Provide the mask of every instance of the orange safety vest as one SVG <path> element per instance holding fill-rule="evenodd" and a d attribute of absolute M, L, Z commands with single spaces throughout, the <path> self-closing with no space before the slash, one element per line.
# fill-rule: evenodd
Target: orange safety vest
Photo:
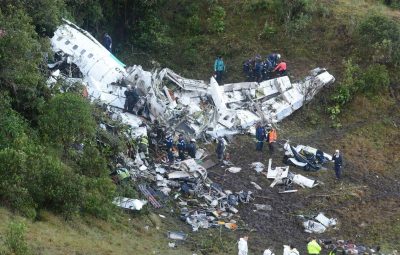
<path fill-rule="evenodd" d="M 277 138 L 277 133 L 275 129 L 272 129 L 269 133 L 269 143 L 276 142 Z"/>

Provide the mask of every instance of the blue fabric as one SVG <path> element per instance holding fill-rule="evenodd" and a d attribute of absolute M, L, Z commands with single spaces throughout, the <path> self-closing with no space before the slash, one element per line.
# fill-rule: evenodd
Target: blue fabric
<path fill-rule="evenodd" d="M 170 138 L 167 138 L 166 141 L 166 145 L 167 149 L 172 149 L 173 145 L 173 140 L 170 136 Z"/>
<path fill-rule="evenodd" d="M 257 127 L 256 132 L 256 139 L 259 141 L 264 141 L 266 136 L 265 129 L 266 128 L 259 126 L 261 127 Z"/>
<path fill-rule="evenodd" d="M 225 66 L 223 60 L 221 58 L 217 58 L 215 61 L 214 66 L 214 71 L 225 71 Z"/>

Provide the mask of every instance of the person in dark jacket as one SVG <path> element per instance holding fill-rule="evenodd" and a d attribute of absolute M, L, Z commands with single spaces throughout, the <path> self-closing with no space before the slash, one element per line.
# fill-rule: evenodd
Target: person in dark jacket
<path fill-rule="evenodd" d="M 185 140 L 182 134 L 180 134 L 178 140 L 177 146 L 179 155 L 179 157 L 182 161 L 185 160 L 185 156 L 186 144 Z"/>
<path fill-rule="evenodd" d="M 224 159 L 224 155 L 225 151 L 226 148 L 222 137 L 219 137 L 218 140 L 218 142 L 216 150 L 217 157 L 220 162 Z"/>
<path fill-rule="evenodd" d="M 173 139 L 171 134 L 167 134 L 166 137 L 165 143 L 167 151 L 170 150 L 172 150 L 174 144 Z"/>
<path fill-rule="evenodd" d="M 333 162 L 334 160 L 335 174 L 337 179 L 341 179 L 341 174 L 342 170 L 343 160 L 341 153 L 340 154 L 339 150 L 336 150 L 332 158 Z"/>
<path fill-rule="evenodd" d="M 167 153 L 168 163 L 173 164 L 174 162 L 174 155 L 172 149 L 173 148 L 169 148 L 168 150 L 167 148 Z"/>
<path fill-rule="evenodd" d="M 256 151 L 260 151 L 261 152 L 263 148 L 264 141 L 266 137 L 265 128 L 259 123 L 258 122 L 256 129 L 256 141 L 257 139 L 256 146 Z"/>
<path fill-rule="evenodd" d="M 276 53 L 271 53 L 273 54 L 269 54 L 267 57 L 267 58 L 271 63 L 273 67 L 274 69 L 278 63 L 278 62 L 280 59 L 281 55 Z"/>
<path fill-rule="evenodd" d="M 267 59 L 263 62 L 262 79 L 263 80 L 267 80 L 271 79 L 273 67 L 271 62 L 269 62 L 271 61 Z"/>
<path fill-rule="evenodd" d="M 112 49 L 112 39 L 108 33 L 105 33 L 103 37 L 103 45 L 110 53 Z"/>
<path fill-rule="evenodd" d="M 262 62 L 260 60 L 256 60 L 254 68 L 254 77 L 256 82 L 261 82 L 262 74 Z"/>
<path fill-rule="evenodd" d="M 252 79 L 252 64 L 251 59 L 246 60 L 243 64 L 243 73 L 245 74 L 246 80 L 247 81 L 251 81 Z"/>
<path fill-rule="evenodd" d="M 197 148 L 196 147 L 196 143 L 195 139 L 191 139 L 190 143 L 187 146 L 187 150 L 188 154 L 191 158 L 195 159 L 196 152 Z"/>
<path fill-rule="evenodd" d="M 133 109 L 137 103 L 139 99 L 139 95 L 137 94 L 136 89 L 132 88 L 130 84 L 129 86 L 128 84 L 127 89 L 124 93 L 126 98 L 124 108 L 124 110 L 129 112 L 132 113 L 133 111 Z"/>

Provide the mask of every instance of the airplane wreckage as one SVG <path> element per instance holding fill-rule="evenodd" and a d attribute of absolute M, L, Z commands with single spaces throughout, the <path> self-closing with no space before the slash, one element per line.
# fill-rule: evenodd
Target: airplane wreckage
<path fill-rule="evenodd" d="M 147 134 L 141 125 L 142 119 L 136 115 L 123 112 L 125 101 L 124 93 L 128 85 L 135 87 L 140 97 L 139 105 L 145 107 L 144 116 L 152 121 L 157 120 L 167 126 L 172 131 L 182 132 L 193 138 L 205 138 L 205 134 L 215 138 L 221 136 L 238 134 L 250 129 L 254 134 L 254 124 L 258 122 L 269 123 L 275 123 L 280 121 L 291 114 L 312 98 L 322 88 L 333 83 L 336 79 L 324 69 L 316 68 L 301 82 L 291 83 L 287 76 L 277 78 L 260 82 L 244 82 L 219 85 L 212 76 L 209 82 L 184 78 L 167 68 L 157 71 L 149 72 L 136 65 L 127 67 L 101 45 L 94 37 L 71 22 L 64 20 L 64 24 L 57 29 L 51 41 L 52 48 L 58 58 L 57 62 L 48 65 L 53 72 L 48 81 L 49 86 L 56 83 L 57 79 L 63 79 L 68 83 L 80 81 L 85 85 L 90 99 L 107 105 L 118 117 L 122 122 L 131 126 L 134 134 L 138 136 Z M 77 77 L 63 77 L 59 70 L 61 65 L 78 68 L 80 73 Z M 72 70 L 68 76 L 74 76 Z"/>
<path fill-rule="evenodd" d="M 219 85 L 212 76 L 209 82 L 184 78 L 167 68 L 154 72 L 144 71 L 141 66 L 127 67 L 102 46 L 94 37 L 65 19 L 63 24 L 57 29 L 51 42 L 56 62 L 47 65 L 52 72 L 47 82 L 50 88 L 60 80 L 67 84 L 82 83 L 86 88 L 86 95 L 91 101 L 107 106 L 107 110 L 116 119 L 130 126 L 131 130 L 130 135 L 134 138 L 148 135 L 146 124 L 157 121 L 168 128 L 169 133 L 177 132 L 186 134 L 187 138 L 214 138 L 228 136 L 246 132 L 255 133 L 254 123 L 260 122 L 271 124 L 277 123 L 297 110 L 325 86 L 332 84 L 336 79 L 324 69 L 316 68 L 302 82 L 292 83 L 287 76 L 277 78 L 261 82 L 244 82 Z M 223 190 L 221 186 L 207 177 L 207 169 L 216 164 L 209 159 L 200 164 L 198 159 L 204 160 L 207 155 L 204 149 L 199 149 L 195 157 L 171 164 L 161 163 L 147 163 L 145 154 L 130 158 L 123 154 L 123 165 L 116 169 L 132 179 L 144 181 L 137 187 L 154 208 L 162 208 L 162 204 L 156 197 L 162 200 L 163 196 L 169 196 L 171 191 L 177 189 L 181 192 L 196 195 L 196 206 L 188 208 L 188 202 L 181 198 L 179 193 L 175 195 L 175 200 L 179 200 L 181 218 L 192 226 L 193 231 L 217 225 L 223 222 L 227 228 L 234 229 L 238 226 L 232 218 L 238 211 L 235 207 L 240 203 L 248 203 L 254 199 L 252 191 L 237 191 Z M 292 188 L 292 183 L 305 188 L 312 188 L 320 184 L 316 181 L 289 171 L 289 166 L 272 168 L 271 159 L 265 177 L 273 180 L 271 187 L 282 184 L 284 188 L 278 193 L 292 193 L 298 191 Z M 293 147 L 287 144 L 285 155 L 288 162 L 301 167 L 311 166 L 316 168 L 326 160 L 331 160 L 331 155 L 323 154 L 311 147 Z M 125 94 L 128 84 L 136 88 L 140 98 L 132 113 L 124 112 Z M 120 207 L 131 210 L 139 210 L 148 202 L 136 199 L 117 197 L 113 203 Z M 260 162 L 255 162 L 252 166 L 257 173 L 263 172 L 265 166 Z M 231 167 L 226 170 L 234 174 L 242 170 L 237 167 Z M 260 204 L 257 210 L 269 210 L 269 206 Z M 262 189 L 257 183 L 251 182 L 257 190 Z M 315 164 L 315 158 L 321 159 Z"/>

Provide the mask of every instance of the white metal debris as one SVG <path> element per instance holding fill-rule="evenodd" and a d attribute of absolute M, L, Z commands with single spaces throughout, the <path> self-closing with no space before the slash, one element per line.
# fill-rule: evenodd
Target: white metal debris
<path fill-rule="evenodd" d="M 229 167 L 231 168 L 227 168 L 227 172 L 228 171 L 232 173 L 237 173 L 241 171 L 241 168 L 239 167 Z"/>
<path fill-rule="evenodd" d="M 117 197 L 113 200 L 113 204 L 114 204 L 119 207 L 131 210 L 141 210 L 143 206 L 147 204 L 147 201 L 145 200 L 132 199 L 124 197 Z"/>
<path fill-rule="evenodd" d="M 321 88 L 334 82 L 335 78 L 324 69 L 313 69 L 303 82 L 291 83 L 287 76 L 261 82 L 242 82 L 220 86 L 212 76 L 209 82 L 184 78 L 167 68 L 152 72 L 144 71 L 141 66 L 133 66 L 127 68 L 98 42 L 95 38 L 85 31 L 65 19 L 64 24 L 57 28 L 51 42 L 53 50 L 61 54 L 66 62 L 75 64 L 80 70 L 83 76 L 83 81 L 87 83 L 87 89 L 91 100 L 98 100 L 112 107 L 120 109 L 124 109 L 126 84 L 131 84 L 137 89 L 144 103 L 147 107 L 152 120 L 157 119 L 167 123 L 174 129 L 189 133 L 193 136 L 199 136 L 202 132 L 215 137 L 236 134 L 262 120 L 272 123 L 280 121 L 291 114 L 314 96 Z M 140 126 L 140 119 L 124 117 L 122 121 L 136 128 Z M 166 86 L 165 80 L 171 81 L 176 87 Z M 50 68 L 56 68 L 57 64 L 50 64 Z M 212 98 L 212 105 L 206 98 Z M 53 73 L 57 74 L 56 69 Z"/>

